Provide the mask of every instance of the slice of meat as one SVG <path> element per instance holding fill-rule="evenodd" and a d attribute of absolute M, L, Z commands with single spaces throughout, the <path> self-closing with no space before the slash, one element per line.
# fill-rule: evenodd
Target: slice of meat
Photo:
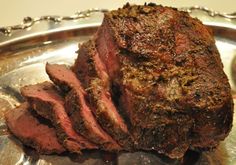
<path fill-rule="evenodd" d="M 117 142 L 112 139 L 110 135 L 105 132 L 97 121 L 92 112 L 90 108 L 87 104 L 85 98 L 87 94 L 86 93 L 82 87 L 79 81 L 74 73 L 64 65 L 51 64 L 47 64 L 46 67 L 46 71 L 53 82 L 63 89 L 67 89 L 65 90 L 71 89 L 71 90 L 66 97 L 66 108 L 73 124 L 74 128 L 79 132 L 88 138 L 95 143 L 100 144 L 100 148 L 111 151 L 120 150 L 121 148 L 117 143 Z"/>
<path fill-rule="evenodd" d="M 74 89 L 70 91 L 66 97 L 66 108 L 68 109 L 68 113 L 73 124 L 75 129 L 76 130 L 87 137 L 92 141 L 97 144 L 99 144 L 100 148 L 105 150 L 108 151 L 117 151 L 121 150 L 121 148 L 117 143 L 117 142 L 112 139 L 100 126 L 97 122 L 90 109 L 87 105 L 85 101 L 84 97 L 79 90 Z"/>
<path fill-rule="evenodd" d="M 46 72 L 51 80 L 65 93 L 68 93 L 72 88 L 76 88 L 80 89 L 83 94 L 85 94 L 86 93 L 82 87 L 80 83 L 80 82 L 75 75 L 66 65 L 52 64 L 47 63 L 46 66 Z"/>
<path fill-rule="evenodd" d="M 72 67 L 73 72 L 76 73 L 76 74 L 84 88 L 88 88 L 90 85 L 91 80 L 95 79 L 93 78 L 98 78 L 102 80 L 103 82 L 104 89 L 109 90 L 110 86 L 109 79 L 109 75 L 108 77 L 107 71 L 102 61 L 101 60 L 95 47 L 95 44 L 93 40 L 89 40 L 81 45 L 79 49 L 77 58 L 73 66 Z"/>
<path fill-rule="evenodd" d="M 80 47 L 78 52 L 78 56 L 72 69 L 76 73 L 78 78 L 83 86 L 87 91 L 89 98 L 89 103 L 93 106 L 95 115 L 98 121 L 105 130 L 125 149 L 130 150 L 133 146 L 133 141 L 126 124 L 122 117 L 118 112 L 118 110 L 113 103 L 112 98 L 110 92 L 110 86 L 111 86 L 107 72 L 106 68 L 100 58 L 96 49 L 95 44 L 93 40 L 89 40 L 88 42 L 83 43 Z"/>
<path fill-rule="evenodd" d="M 105 130 L 121 145 L 124 150 L 134 150 L 133 140 L 123 119 L 122 119 L 113 103 L 109 92 L 105 90 L 104 90 L 101 79 L 97 79 L 95 78 L 89 83 L 91 83 L 88 91 L 89 95 L 90 104 L 92 105 L 94 114 L 96 115 L 96 118 Z"/>
<path fill-rule="evenodd" d="M 57 132 L 57 135 L 60 141 L 68 150 L 72 152 L 76 152 L 81 153 L 79 152 L 83 149 L 95 149 L 98 147 L 97 146 L 89 141 L 79 134 L 75 132 L 72 126 L 72 124 L 65 110 L 64 105 L 64 100 L 59 94 L 54 85 L 49 82 L 44 82 L 39 84 L 26 86 L 20 89 L 22 94 L 27 100 L 36 112 L 40 115 L 50 120 L 56 128 Z"/>
<path fill-rule="evenodd" d="M 30 112 L 30 107 L 27 102 L 23 103 L 19 106 L 14 109 L 8 111 L 5 115 L 6 123 L 10 131 L 21 141 L 26 145 L 31 147 L 37 150 L 38 153 L 44 154 L 61 153 L 65 151 L 64 147 L 59 143 L 57 138 L 55 129 L 50 127 L 47 125 L 41 122 Z"/>
<path fill-rule="evenodd" d="M 111 83 L 118 87 L 121 94 L 120 101 L 121 111 L 130 119 L 131 127 L 131 131 L 137 143 L 137 147 L 145 149 L 152 147 L 159 152 L 164 154 L 172 158 L 178 158 L 182 157 L 188 148 L 196 147 L 203 148 L 213 148 L 228 135 L 232 127 L 233 106 L 230 88 L 227 77 L 224 72 L 219 53 L 216 47 L 212 32 L 198 20 L 190 17 L 188 13 L 171 8 L 152 4 L 142 6 L 138 5 L 131 5 L 127 4 L 123 8 L 105 13 L 103 22 L 95 36 L 97 50 L 102 61 L 105 64 Z M 175 127 L 182 127 L 183 133 Z M 175 118 L 176 115 L 181 116 L 180 120 Z M 162 138 L 165 137 L 165 140 L 157 140 Z"/>

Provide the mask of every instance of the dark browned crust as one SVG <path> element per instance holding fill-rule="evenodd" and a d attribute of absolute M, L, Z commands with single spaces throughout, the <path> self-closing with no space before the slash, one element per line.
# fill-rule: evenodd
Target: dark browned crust
<path fill-rule="evenodd" d="M 143 6 L 126 4 L 123 8 L 106 13 L 102 24 L 95 37 L 97 49 L 101 58 L 106 66 L 112 83 L 121 90 L 120 105 L 134 127 L 133 133 L 139 143 L 136 145 L 147 149 L 152 146 L 159 152 L 163 153 L 173 158 L 177 158 L 182 157 L 188 148 L 213 148 L 228 135 L 232 127 L 233 105 L 230 87 L 228 80 L 224 72 L 219 53 L 215 45 L 215 42 L 211 30 L 205 26 L 197 19 L 190 17 L 188 13 L 171 8 L 157 5 L 147 5 Z M 167 137 L 172 134 L 175 142 L 168 150 L 168 140 L 161 142 L 162 137 Z M 182 125 L 185 131 L 178 136 L 178 129 L 174 128 Z M 179 119 L 175 119 L 176 115 L 182 117 Z M 158 129 L 161 124 L 164 129 Z M 152 133 L 156 128 L 158 133 Z M 223 125 L 218 124 L 223 120 Z M 174 129 L 166 129 L 170 127 Z"/>

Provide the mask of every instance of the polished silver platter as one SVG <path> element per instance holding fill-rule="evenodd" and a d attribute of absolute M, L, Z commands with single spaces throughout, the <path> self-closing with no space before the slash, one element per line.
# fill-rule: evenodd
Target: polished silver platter
<path fill-rule="evenodd" d="M 229 136 L 215 150 L 201 153 L 190 151 L 187 152 L 183 160 L 171 160 L 163 156 L 152 152 L 141 152 L 113 154 L 98 151 L 85 151 L 83 155 L 79 155 L 66 153 L 61 155 L 39 155 L 29 148 L 24 147 L 21 143 L 8 132 L 4 119 L 4 112 L 18 105 L 23 99 L 19 93 L 19 88 L 28 84 L 33 84 L 47 80 L 49 80 L 45 72 L 44 67 L 46 62 L 57 63 L 62 63 L 71 65 L 76 57 L 76 51 L 78 48 L 78 44 L 88 40 L 93 34 L 101 23 L 103 16 L 103 12 L 108 10 L 91 9 L 83 12 L 78 12 L 71 16 L 44 16 L 37 18 L 26 17 L 22 24 L 6 27 L 0 27 L 0 164 L 7 165 L 24 165 L 28 164 L 47 165 L 65 165 L 81 164 L 85 165 L 110 164 L 126 165 L 127 164 L 153 164 L 157 165 L 176 164 L 191 164 L 202 165 L 200 164 L 232 165 L 236 165 L 236 126 L 234 126 Z M 225 71 L 228 76 L 231 86 L 233 95 L 236 102 L 236 14 L 223 14 L 215 12 L 203 7 L 197 7 L 183 8 L 180 9 L 191 13 L 192 16 L 201 19 L 203 23 L 212 28 L 215 36 L 217 46 L 220 52 Z"/>

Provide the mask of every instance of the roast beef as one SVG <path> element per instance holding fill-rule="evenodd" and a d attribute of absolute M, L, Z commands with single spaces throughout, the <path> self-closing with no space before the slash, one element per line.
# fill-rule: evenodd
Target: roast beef
<path fill-rule="evenodd" d="M 123 8 L 105 13 L 103 22 L 94 38 L 99 56 L 104 63 L 108 72 L 111 83 L 114 84 L 121 94 L 119 98 L 123 113 L 127 115 L 133 128 L 132 132 L 137 142 L 137 148 L 148 149 L 153 149 L 172 158 L 182 157 L 185 152 L 188 148 L 213 148 L 222 140 L 227 136 L 232 127 L 233 105 L 232 97 L 230 93 L 230 87 L 227 77 L 223 71 L 223 67 L 211 30 L 202 24 L 198 19 L 190 17 L 188 13 L 172 8 L 159 6 L 152 4 L 142 6 L 136 5 L 131 6 L 127 4 Z"/>
<path fill-rule="evenodd" d="M 100 148 L 105 150 L 112 151 L 116 151 L 121 150 L 121 148 L 117 143 L 117 142 L 112 139 L 109 134 L 106 133 L 101 127 L 95 118 L 90 108 L 87 104 L 85 99 L 86 95 L 86 93 L 82 87 L 79 81 L 74 73 L 64 65 L 51 64 L 47 64 L 46 66 L 46 70 L 49 76 L 54 83 L 63 89 L 67 89 L 65 90 L 71 89 L 71 91 L 67 94 L 66 99 L 66 108 L 67 110 L 73 125 L 76 131 L 79 132 L 95 143 L 99 144 Z"/>
<path fill-rule="evenodd" d="M 8 111 L 5 115 L 7 125 L 11 132 L 26 145 L 31 147 L 35 149 L 40 153 L 44 154 L 61 153 L 65 151 L 64 147 L 59 143 L 56 134 L 55 129 L 41 122 L 32 114 L 29 106 L 28 103 L 22 103 L 22 104 L 14 109 Z"/>
<path fill-rule="evenodd" d="M 87 91 L 89 99 L 89 102 L 93 107 L 96 118 L 103 128 L 115 139 L 121 144 L 123 148 L 129 150 L 133 148 L 133 141 L 126 124 L 123 119 L 118 110 L 115 106 L 113 102 L 111 97 L 110 90 L 111 84 L 105 67 L 99 57 L 93 41 L 89 40 L 88 42 L 83 43 L 80 47 L 78 52 L 78 56 L 73 67 L 72 67 L 78 78 L 81 82 L 83 86 Z"/>
<path fill-rule="evenodd" d="M 91 40 L 83 44 L 78 52 L 78 57 L 72 69 L 74 72 L 62 65 L 47 65 L 46 70 L 50 78 L 63 92 L 66 97 L 66 105 L 56 89 L 51 83 L 47 82 L 24 87 L 21 91 L 33 109 L 39 114 L 52 121 L 56 129 L 56 133 L 59 140 L 69 151 L 78 152 L 82 149 L 91 149 L 100 148 L 111 151 L 130 150 L 153 150 L 172 158 L 182 158 L 188 149 L 202 150 L 215 148 L 229 133 L 232 127 L 233 113 L 233 103 L 229 82 L 223 70 L 223 66 L 211 30 L 195 18 L 191 18 L 188 13 L 173 8 L 156 5 L 152 3 L 143 5 L 126 5 L 122 8 L 105 13 L 103 21 L 97 32 Z M 9 115 L 8 124 L 13 133 L 29 146 L 28 140 L 24 141 L 26 133 L 17 131 L 22 128 L 12 124 L 15 120 L 11 122 L 10 117 L 16 119 Z M 46 148 L 46 140 L 39 143 L 37 138 L 30 134 L 34 147 L 40 151 L 44 151 L 38 146 L 43 146 L 50 151 L 58 152 L 57 149 Z M 52 135 L 55 139 L 53 144 L 57 142 L 56 135 Z M 33 126 L 37 123 L 33 119 Z M 22 126 L 27 124 L 23 122 Z"/>
<path fill-rule="evenodd" d="M 57 133 L 57 135 L 60 141 L 65 147 L 67 149 L 72 152 L 75 152 L 80 153 L 82 149 L 95 149 L 98 147 L 97 146 L 89 141 L 79 134 L 75 132 L 72 126 L 72 124 L 65 110 L 64 105 L 64 100 L 59 94 L 54 85 L 49 82 L 44 82 L 34 85 L 29 85 L 22 88 L 21 89 L 21 93 L 27 100 L 34 110 L 40 115 L 50 120 L 54 125 L 56 129 Z"/>

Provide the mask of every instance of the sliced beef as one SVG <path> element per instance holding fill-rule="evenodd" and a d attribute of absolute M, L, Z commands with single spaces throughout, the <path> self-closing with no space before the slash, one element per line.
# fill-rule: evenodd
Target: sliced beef
<path fill-rule="evenodd" d="M 64 105 L 64 100 L 59 94 L 54 85 L 49 82 L 44 82 L 39 84 L 26 86 L 20 89 L 22 94 L 27 100 L 35 111 L 40 115 L 48 119 L 53 123 L 56 128 L 57 132 L 57 135 L 60 141 L 68 150 L 72 152 L 76 152 L 81 153 L 79 152 L 83 149 L 95 149 L 98 147 L 97 146 L 89 141 L 79 134 L 75 132 L 72 126 L 72 124 L 65 110 Z"/>
<path fill-rule="evenodd" d="M 121 117 L 112 101 L 110 94 L 108 91 L 104 90 L 101 79 L 95 79 L 91 81 L 91 82 L 89 90 L 88 89 L 90 104 L 92 105 L 94 114 L 96 115 L 96 118 L 105 130 L 121 145 L 124 150 L 135 150 L 134 146 L 133 142 L 134 142 L 130 133 L 128 130 L 127 126 L 124 121 Z"/>
<path fill-rule="evenodd" d="M 75 72 L 81 83 L 84 87 L 85 88 L 89 88 L 91 80 L 95 79 L 93 78 L 98 78 L 102 80 L 104 88 L 104 89 L 109 90 L 110 86 L 109 79 L 105 66 L 101 60 L 95 47 L 95 44 L 93 40 L 89 40 L 81 45 L 79 49 L 77 58 L 72 68 L 73 72 Z"/>
<path fill-rule="evenodd" d="M 76 88 L 80 89 L 80 90 L 83 94 L 87 94 L 86 93 L 81 85 L 80 82 L 75 75 L 66 65 L 52 64 L 47 63 L 46 66 L 46 72 L 51 80 L 65 93 L 68 93 L 72 88 Z"/>
<path fill-rule="evenodd" d="M 79 132 L 95 143 L 99 144 L 101 149 L 112 151 L 117 151 L 121 149 L 121 148 L 117 143 L 117 142 L 112 139 L 109 134 L 108 134 L 104 131 L 96 120 L 90 108 L 87 104 L 85 99 L 86 95 L 86 93 L 80 84 L 79 80 L 77 79 L 75 74 L 69 69 L 64 65 L 60 65 L 54 64 L 55 65 L 47 64 L 46 69 L 47 72 L 52 81 L 63 89 L 67 89 L 65 90 L 71 89 L 71 90 L 66 97 L 66 108 L 67 110 L 73 125 L 77 132 Z"/>
<path fill-rule="evenodd" d="M 7 125 L 11 132 L 26 145 L 31 147 L 35 149 L 40 153 L 44 154 L 61 153 L 65 151 L 64 147 L 59 143 L 57 138 L 55 129 L 51 127 L 50 127 L 42 122 L 32 114 L 29 106 L 28 103 L 22 103 L 22 104 L 14 109 L 10 110 L 5 114 L 6 122 Z"/>
<path fill-rule="evenodd" d="M 122 113 L 126 114 L 130 121 L 132 128 L 132 133 L 137 142 L 137 148 L 149 149 L 152 148 L 172 158 L 177 158 L 182 157 L 188 148 L 213 148 L 222 140 L 227 136 L 232 127 L 233 105 L 230 87 L 228 80 L 224 72 L 220 57 L 211 31 L 198 20 L 190 17 L 188 13 L 182 12 L 172 8 L 159 6 L 153 4 L 141 6 L 137 5 L 130 6 L 128 3 L 123 8 L 105 13 L 103 22 L 95 36 L 96 46 L 99 56 L 106 67 L 111 83 L 118 87 L 121 94 L 119 107 L 121 106 Z"/>
<path fill-rule="evenodd" d="M 90 140 L 99 145 L 100 149 L 102 149 L 108 151 L 117 151 L 121 150 L 121 148 L 117 143 L 117 142 L 112 139 L 101 127 L 97 122 L 90 109 L 87 105 L 83 96 L 78 90 L 72 90 L 66 97 L 66 108 L 68 109 L 68 113 L 73 124 L 75 129 L 76 130 L 84 135 L 90 139 Z"/>
<path fill-rule="evenodd" d="M 103 128 L 116 140 L 121 144 L 123 148 L 129 150 L 133 148 L 133 141 L 126 124 L 123 119 L 121 115 L 120 115 L 111 98 L 110 89 L 111 84 L 110 84 L 108 75 L 105 67 L 101 60 L 95 47 L 94 41 L 90 40 L 87 42 L 83 43 L 80 47 L 78 52 L 78 56 L 73 67 L 73 71 L 76 73 L 78 78 L 83 86 L 87 91 L 89 98 L 89 102 L 93 107 L 96 118 Z"/>

